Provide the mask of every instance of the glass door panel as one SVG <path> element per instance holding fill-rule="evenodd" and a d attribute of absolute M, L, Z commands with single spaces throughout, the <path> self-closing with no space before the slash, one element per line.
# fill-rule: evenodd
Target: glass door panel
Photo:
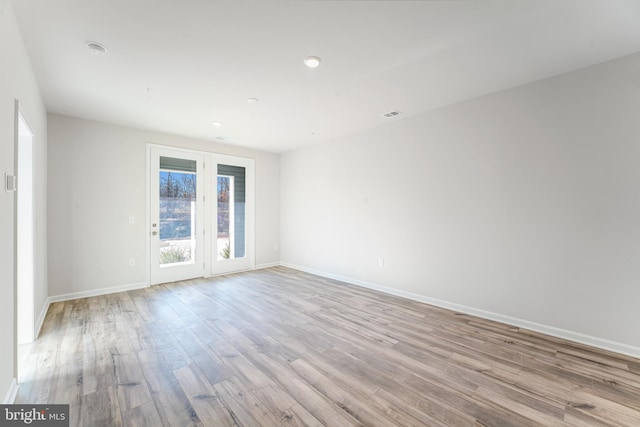
<path fill-rule="evenodd" d="M 196 250 L 196 215 L 197 211 L 196 204 L 196 192 L 197 178 L 195 161 L 190 161 L 192 170 L 184 171 L 179 171 L 163 168 L 163 160 L 172 158 L 160 157 L 159 185 L 159 237 L 160 241 L 159 250 L 159 260 L 161 267 L 182 263 L 193 263 Z"/>
<path fill-rule="evenodd" d="M 240 258 L 245 257 L 245 251 L 246 247 L 245 234 L 246 229 L 245 224 L 246 173 L 245 168 L 218 164 L 217 187 L 217 235 L 218 261 Z"/>
<path fill-rule="evenodd" d="M 203 229 L 202 218 L 203 204 L 202 200 L 203 162 L 202 155 L 193 153 L 151 148 L 151 205 L 150 229 L 151 241 L 151 283 L 153 284 L 204 276 L 203 256 Z"/>
<path fill-rule="evenodd" d="M 253 268 L 253 160 L 228 156 L 215 155 L 216 162 L 215 193 L 216 206 L 214 220 L 214 228 L 216 232 L 215 252 L 213 257 L 213 273 L 219 273 Z"/>

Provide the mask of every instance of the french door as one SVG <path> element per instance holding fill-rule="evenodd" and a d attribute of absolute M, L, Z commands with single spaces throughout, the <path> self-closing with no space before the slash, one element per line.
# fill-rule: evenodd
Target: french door
<path fill-rule="evenodd" d="M 214 212 L 212 226 L 216 235 L 211 258 L 212 274 L 219 274 L 249 269 L 254 267 L 253 248 L 254 243 L 253 216 L 253 203 L 254 161 L 250 159 L 220 155 L 213 155 L 214 171 L 213 180 L 215 184 L 212 194 L 215 198 L 215 206 L 211 206 Z"/>
<path fill-rule="evenodd" d="M 150 283 L 156 284 L 203 276 L 205 272 L 204 257 L 204 160 L 203 154 L 152 147 L 150 151 L 150 260 Z"/>
<path fill-rule="evenodd" d="M 253 203 L 254 161 L 249 159 L 149 145 L 149 184 L 148 188 L 149 210 L 149 283 L 156 284 L 250 269 L 254 267 L 254 256 Z"/>

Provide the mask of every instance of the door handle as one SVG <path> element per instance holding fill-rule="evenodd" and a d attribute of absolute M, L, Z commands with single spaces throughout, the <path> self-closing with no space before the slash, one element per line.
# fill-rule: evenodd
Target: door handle
<path fill-rule="evenodd" d="M 158 234 L 157 231 L 152 231 L 152 235 L 157 235 Z"/>

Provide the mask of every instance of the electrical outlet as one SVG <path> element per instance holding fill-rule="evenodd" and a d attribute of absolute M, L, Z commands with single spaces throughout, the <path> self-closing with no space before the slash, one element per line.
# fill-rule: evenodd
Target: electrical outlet
<path fill-rule="evenodd" d="M 129 265 L 130 267 L 134 267 L 135 265 L 135 258 L 130 258 L 129 261 Z"/>

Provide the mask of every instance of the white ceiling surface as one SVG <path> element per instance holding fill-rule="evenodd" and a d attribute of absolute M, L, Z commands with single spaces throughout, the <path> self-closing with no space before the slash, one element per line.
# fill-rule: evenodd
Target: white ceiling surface
<path fill-rule="evenodd" d="M 640 51 L 640 0 L 613 0 L 331 1 L 93 0 L 13 0 L 13 6 L 50 112 L 210 140 L 224 136 L 225 142 L 268 151 L 281 152 L 343 136 L 468 99 Z M 90 54 L 85 42 L 98 41 L 109 49 L 104 56 Z M 321 66 L 313 70 L 305 68 L 302 59 L 311 54 L 322 58 Z M 396 108 L 404 114 L 390 120 L 381 115 Z M 261 99 L 258 105 L 246 103 L 249 96 Z M 213 128 L 212 121 L 224 122 L 221 128 Z"/>

